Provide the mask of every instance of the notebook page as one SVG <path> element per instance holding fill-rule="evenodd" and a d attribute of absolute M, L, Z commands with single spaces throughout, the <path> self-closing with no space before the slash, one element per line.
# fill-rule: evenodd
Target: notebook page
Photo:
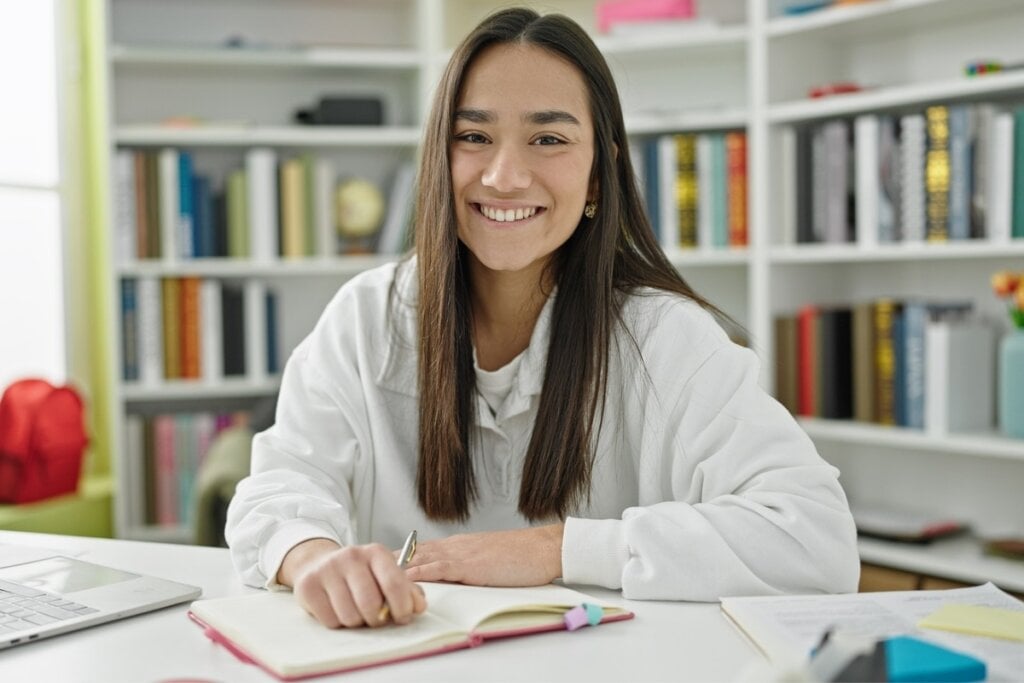
<path fill-rule="evenodd" d="M 291 676 L 350 667 L 436 649 L 444 645 L 467 640 L 467 634 L 429 611 L 403 626 L 390 625 L 377 628 L 327 629 L 301 608 L 291 592 L 263 592 L 234 597 L 195 601 L 191 607 L 191 611 L 252 657 L 283 676 Z"/>
<path fill-rule="evenodd" d="M 520 588 L 480 587 L 455 584 L 431 583 L 420 583 L 426 594 L 429 611 L 442 617 L 470 633 L 489 617 L 503 613 L 516 612 L 522 613 L 522 618 L 515 620 L 516 625 L 523 627 L 561 622 L 564 612 L 584 602 L 600 604 L 599 600 L 565 587 L 553 585 Z M 607 611 L 622 612 L 618 607 L 601 604 Z M 503 627 L 513 622 L 503 618 Z"/>

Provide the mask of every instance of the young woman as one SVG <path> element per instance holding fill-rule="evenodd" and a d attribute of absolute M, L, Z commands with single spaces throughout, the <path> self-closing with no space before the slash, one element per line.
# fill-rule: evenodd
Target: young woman
<path fill-rule="evenodd" d="M 759 387 L 755 354 L 730 342 L 712 314 L 717 310 L 693 291 L 667 261 L 652 236 L 631 166 L 619 100 L 606 63 L 585 32 L 567 18 L 514 8 L 491 15 L 455 51 L 438 89 L 422 148 L 413 258 L 361 274 L 343 286 L 286 365 L 275 425 L 254 439 L 252 474 L 240 484 L 230 507 L 227 534 L 237 568 L 247 583 L 269 587 L 292 586 L 300 603 L 326 626 L 378 625 L 384 604 L 401 624 L 426 607 L 413 581 L 451 581 L 483 585 L 537 585 L 557 579 L 620 589 L 627 598 L 715 600 L 724 595 L 855 590 L 859 569 L 852 518 L 835 469 L 824 462 L 790 415 Z M 393 551 L 413 528 L 420 544 L 406 569 L 397 568 Z"/>

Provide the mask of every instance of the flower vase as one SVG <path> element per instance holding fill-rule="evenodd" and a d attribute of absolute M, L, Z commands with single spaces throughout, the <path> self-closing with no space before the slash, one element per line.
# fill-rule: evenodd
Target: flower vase
<path fill-rule="evenodd" d="M 1016 328 L 1003 338 L 1000 344 L 999 369 L 999 414 L 1000 426 L 1004 434 L 1011 437 L 1024 438 L 1024 328 Z"/>

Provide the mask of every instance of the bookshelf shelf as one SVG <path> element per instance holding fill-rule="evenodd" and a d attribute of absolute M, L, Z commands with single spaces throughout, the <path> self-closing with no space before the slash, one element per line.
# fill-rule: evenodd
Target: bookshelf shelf
<path fill-rule="evenodd" d="M 780 265 L 817 264 L 824 263 L 891 262 L 958 260 L 979 259 L 1004 259 L 1010 256 L 1024 256 L 1024 239 L 1001 244 L 980 240 L 960 243 L 956 242 L 938 243 L 897 243 L 868 248 L 853 244 L 811 244 L 795 246 L 776 246 L 769 251 L 771 264 Z"/>
<path fill-rule="evenodd" d="M 625 122 L 628 135 L 638 135 L 680 131 L 689 131 L 693 132 L 734 129 L 747 127 L 748 115 L 746 108 L 732 107 L 733 108 L 713 109 L 696 111 L 666 112 L 662 114 L 653 113 L 628 115 Z"/>
<path fill-rule="evenodd" d="M 696 25 L 691 30 L 675 32 L 654 33 L 650 35 L 639 35 L 603 37 L 596 38 L 595 42 L 602 52 L 615 58 L 649 54 L 655 52 L 705 51 L 712 48 L 723 48 L 739 50 L 745 49 L 749 32 L 745 25 L 704 26 Z"/>
<path fill-rule="evenodd" d="M 964 76 L 953 79 L 941 81 L 912 83 L 817 99 L 811 99 L 768 105 L 768 121 L 775 124 L 783 124 L 849 115 L 872 111 L 894 109 L 937 102 L 945 103 L 984 96 L 998 96 L 1024 91 L 1024 71 L 1010 71 L 975 77 Z"/>
<path fill-rule="evenodd" d="M 125 125 L 117 128 L 115 132 L 116 144 L 123 146 L 247 147 L 254 146 L 312 147 L 413 147 L 419 143 L 420 131 L 417 127 L 309 126 L 217 126 L 175 127 L 156 125 Z"/>
<path fill-rule="evenodd" d="M 836 420 L 829 420 L 801 417 L 799 421 L 804 430 L 815 440 L 850 443 L 898 450 L 902 449 L 954 453 L 970 457 L 998 458 L 1024 462 L 1024 440 L 1005 437 L 995 433 L 931 435 L 913 429 Z"/>
<path fill-rule="evenodd" d="M 983 583 L 991 581 L 1003 589 L 1018 592 L 1024 591 L 1024 563 L 1009 559 L 985 555 L 980 540 L 969 535 L 937 541 L 924 545 L 909 544 L 866 538 L 858 538 L 858 547 L 862 561 L 934 576 L 940 576 L 968 583 Z"/>
<path fill-rule="evenodd" d="M 280 380 L 274 376 L 260 380 L 225 378 L 212 383 L 199 380 L 167 380 L 157 385 L 143 385 L 127 382 L 122 385 L 123 398 L 129 402 L 136 403 L 191 399 L 198 397 L 205 399 L 222 399 L 256 397 L 273 394 L 278 390 Z"/>
<path fill-rule="evenodd" d="M 796 37 L 810 35 L 816 38 L 832 38 L 839 36 L 850 39 L 881 32 L 894 33 L 929 22 L 949 22 L 968 15 L 976 15 L 1013 7 L 1015 0 L 977 0 L 967 4 L 959 0 L 877 0 L 869 3 L 836 7 L 797 16 L 779 17 L 769 21 L 766 32 L 769 38 Z"/>
<path fill-rule="evenodd" d="M 747 266 L 750 261 L 750 250 L 743 248 L 724 248 L 722 249 L 693 249 L 687 250 L 679 249 L 669 253 L 668 257 L 672 264 L 680 268 L 731 266 Z"/>
<path fill-rule="evenodd" d="M 225 259 L 221 258 L 169 261 L 138 261 L 121 265 L 118 270 L 120 275 L 126 277 L 152 276 L 159 277 L 201 276 L 208 277 L 237 278 L 247 277 L 286 278 L 309 276 L 338 276 L 347 278 L 366 270 L 398 259 L 399 255 L 353 255 L 334 258 L 313 257 L 291 260 L 278 260 L 263 262 L 244 259 Z"/>
<path fill-rule="evenodd" d="M 420 68 L 421 56 L 417 51 L 409 49 L 371 49 L 316 47 L 289 49 L 261 49 L 158 47 L 123 45 L 111 46 L 110 57 L 115 66 L 163 67 L 193 67 L 205 69 L 213 67 L 250 68 L 274 68 L 386 70 L 414 70 Z"/>

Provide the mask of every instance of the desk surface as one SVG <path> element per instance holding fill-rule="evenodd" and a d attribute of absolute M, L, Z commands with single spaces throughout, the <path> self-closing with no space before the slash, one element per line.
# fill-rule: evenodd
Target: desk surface
<path fill-rule="evenodd" d="M 646 681 L 734 681 L 748 664 L 761 658 L 713 604 L 628 601 L 615 592 L 598 589 L 583 589 L 596 597 L 625 606 L 637 614 L 634 620 L 573 633 L 561 632 L 491 642 L 478 648 L 314 680 L 354 683 L 399 680 L 446 681 Z M 254 666 L 241 663 L 224 648 L 213 644 L 186 616 L 187 603 L 166 609 L 0 651 L 0 681 L 60 680 L 144 683 L 187 679 L 194 682 L 266 682 L 276 680 Z M 0 531 L 0 543 L 38 546 L 129 571 L 140 572 L 201 586 L 205 599 L 253 591 L 239 583 L 225 549 Z"/>

